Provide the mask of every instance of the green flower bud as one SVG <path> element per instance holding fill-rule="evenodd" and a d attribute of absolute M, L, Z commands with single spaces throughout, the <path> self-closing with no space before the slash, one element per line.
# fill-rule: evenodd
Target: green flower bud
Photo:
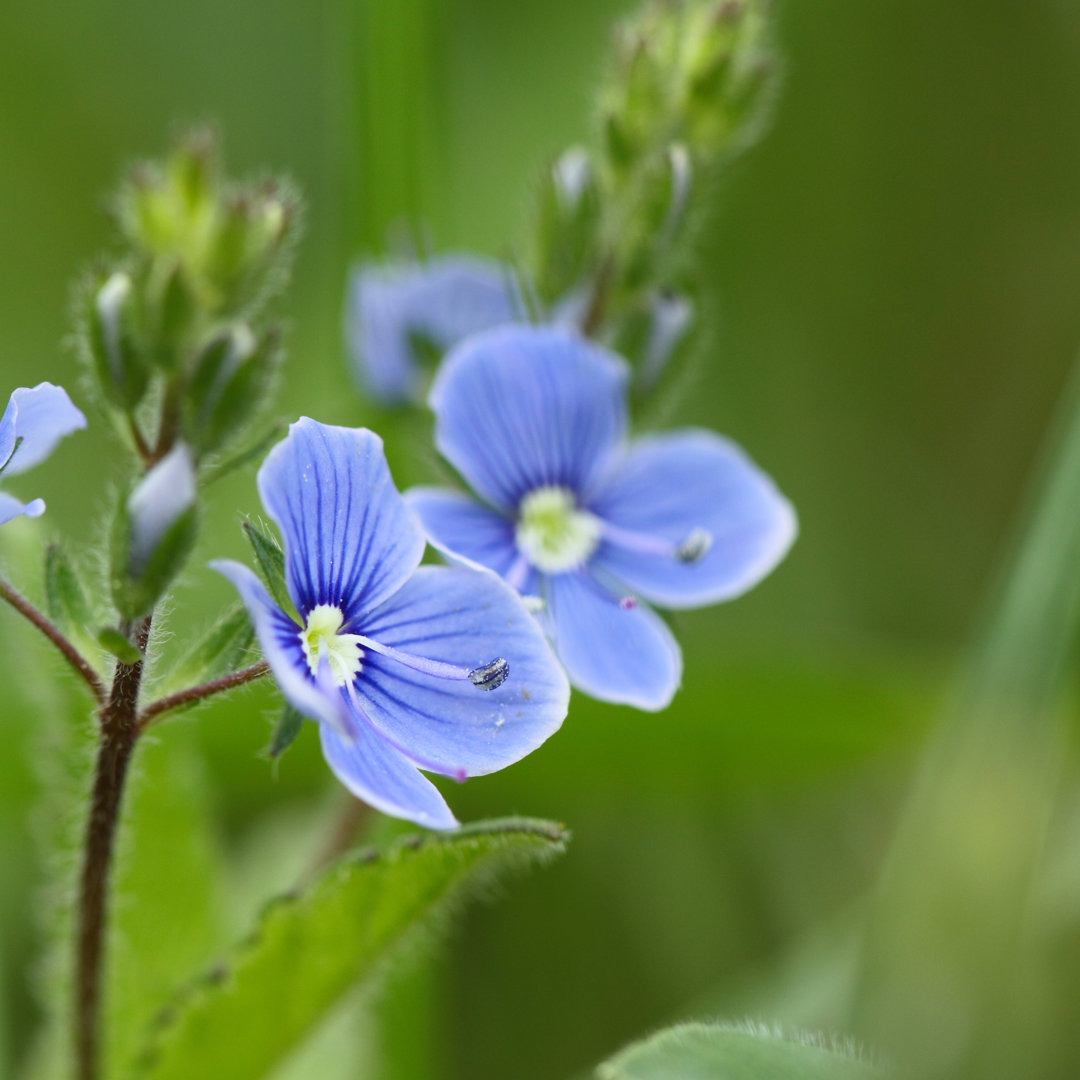
<path fill-rule="evenodd" d="M 180 259 L 166 257 L 158 260 L 152 268 L 146 284 L 147 317 L 152 356 L 156 365 L 171 374 L 179 370 L 199 314 L 200 304 L 195 285 Z"/>
<path fill-rule="evenodd" d="M 149 374 L 137 343 L 135 328 L 135 304 L 132 279 L 126 272 L 116 271 L 90 296 L 87 315 L 87 326 L 90 352 L 93 358 L 98 382 L 107 397 L 125 410 L 132 410 L 143 397 L 147 386 Z"/>
<path fill-rule="evenodd" d="M 217 450 L 239 432 L 261 405 L 267 393 L 277 354 L 277 334 L 269 333 L 258 339 L 246 323 L 236 323 L 212 338 L 196 359 L 187 395 L 185 430 L 190 441 L 202 454 Z"/>

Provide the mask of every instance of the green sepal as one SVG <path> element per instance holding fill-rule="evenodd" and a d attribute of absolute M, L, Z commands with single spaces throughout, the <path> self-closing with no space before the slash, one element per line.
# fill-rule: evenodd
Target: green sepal
<path fill-rule="evenodd" d="M 146 283 L 148 317 L 154 362 L 166 372 L 173 373 L 178 370 L 188 345 L 200 306 L 195 286 L 179 258 L 164 258 L 156 261 Z"/>
<path fill-rule="evenodd" d="M 280 546 L 274 538 L 264 531 L 249 518 L 242 523 L 243 530 L 252 548 L 260 576 L 275 600 L 286 612 L 295 613 L 295 609 L 286 587 L 285 574 L 284 554 Z"/>
<path fill-rule="evenodd" d="M 198 507 L 192 506 L 177 516 L 162 537 L 140 574 L 133 574 L 130 568 L 131 531 L 125 498 L 118 502 L 111 538 L 111 584 L 114 603 L 123 618 L 130 619 L 141 617 L 150 611 L 183 567 L 194 545 L 198 529 Z"/>
<path fill-rule="evenodd" d="M 268 394 L 279 353 L 277 332 L 272 330 L 257 339 L 245 325 L 241 324 L 216 335 L 204 349 L 196 362 L 188 392 L 185 428 L 188 441 L 203 453 L 216 451 L 243 432 L 245 425 L 263 404 Z"/>
<path fill-rule="evenodd" d="M 288 427 L 287 421 L 275 420 L 249 443 L 221 461 L 210 464 L 204 472 L 202 483 L 204 488 L 216 481 L 248 465 L 254 460 L 263 457 L 270 447 L 282 438 Z"/>
<path fill-rule="evenodd" d="M 254 633 L 246 608 L 238 603 L 229 607 L 190 648 L 170 671 L 158 694 L 164 695 L 179 689 L 211 680 L 243 666 L 254 643 Z"/>
<path fill-rule="evenodd" d="M 272 762 L 276 762 L 292 744 L 300 733 L 305 722 L 306 718 L 290 704 L 286 704 L 275 726 L 270 742 L 265 751 L 267 758 Z"/>
<path fill-rule="evenodd" d="M 118 629 L 107 627 L 100 630 L 97 636 L 98 643 L 108 652 L 124 664 L 132 665 L 142 660 L 142 655 L 136 646 Z"/>
<path fill-rule="evenodd" d="M 86 346 L 92 360 L 97 382 L 107 400 L 126 411 L 134 409 L 145 395 L 150 375 L 139 340 L 134 285 L 131 278 L 123 271 L 117 271 L 107 277 L 97 275 L 85 294 L 83 320 L 86 336 Z"/>
<path fill-rule="evenodd" d="M 44 574 L 46 594 L 46 606 L 49 617 L 64 633 L 79 645 L 84 645 L 95 639 L 89 629 L 93 620 L 91 609 L 77 572 L 61 546 L 55 542 L 46 546 Z"/>

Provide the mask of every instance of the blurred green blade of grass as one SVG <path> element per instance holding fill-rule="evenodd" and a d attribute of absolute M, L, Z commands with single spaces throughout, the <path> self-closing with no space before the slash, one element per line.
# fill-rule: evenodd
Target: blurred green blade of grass
<path fill-rule="evenodd" d="M 925 754 L 870 911 L 855 1012 L 858 1029 L 888 1053 L 915 1067 L 920 1075 L 980 1077 L 1034 1075 L 1032 1061 L 1015 1060 L 1022 1044 L 1016 985 L 1029 898 L 1052 806 L 1061 746 L 1059 703 L 1065 658 L 1074 634 L 1080 591 L 1080 370 L 1076 371 L 1067 390 L 1016 539 L 951 705 Z"/>

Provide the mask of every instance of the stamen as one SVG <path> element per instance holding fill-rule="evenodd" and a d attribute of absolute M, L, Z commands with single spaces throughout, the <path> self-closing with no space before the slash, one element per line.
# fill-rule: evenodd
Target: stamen
<path fill-rule="evenodd" d="M 356 639 L 364 648 L 392 659 L 411 669 L 439 678 L 456 681 L 468 680 L 481 690 L 492 690 L 503 684 L 509 673 L 509 664 L 504 658 L 496 658 L 477 668 L 470 668 L 417 656 L 384 644 L 361 635 L 356 635 Z"/>
<path fill-rule="evenodd" d="M 700 527 L 694 529 L 686 539 L 676 548 L 675 557 L 682 563 L 692 563 L 696 562 L 705 556 L 711 548 L 713 540 L 712 534 Z"/>
<path fill-rule="evenodd" d="M 505 658 L 497 657 L 485 665 L 469 672 L 469 678 L 473 685 L 482 690 L 488 691 L 496 689 L 505 682 L 509 674 L 509 664 Z"/>
<path fill-rule="evenodd" d="M 683 563 L 690 564 L 702 558 L 710 549 L 713 539 L 711 533 L 700 527 L 693 529 L 685 539 L 677 543 L 647 534 L 619 527 L 601 519 L 600 524 L 601 536 L 606 542 L 635 553 L 671 558 Z"/>

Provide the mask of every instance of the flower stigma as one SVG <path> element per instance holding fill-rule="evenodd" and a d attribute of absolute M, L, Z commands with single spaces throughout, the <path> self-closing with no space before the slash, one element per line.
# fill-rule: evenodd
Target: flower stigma
<path fill-rule="evenodd" d="M 360 635 L 339 633 L 345 619 L 340 608 L 329 604 L 321 604 L 314 607 L 308 614 L 305 627 L 299 634 L 305 658 L 313 675 L 317 674 L 321 661 L 325 658 L 335 685 L 342 686 L 349 684 L 362 669 L 363 652 Z"/>
<path fill-rule="evenodd" d="M 595 550 L 601 537 L 601 523 L 590 513 L 578 508 L 573 493 L 566 488 L 555 486 L 543 486 L 533 490 L 521 500 L 515 538 L 519 549 L 536 569 L 544 573 L 558 573 L 574 569 L 583 564 Z"/>

